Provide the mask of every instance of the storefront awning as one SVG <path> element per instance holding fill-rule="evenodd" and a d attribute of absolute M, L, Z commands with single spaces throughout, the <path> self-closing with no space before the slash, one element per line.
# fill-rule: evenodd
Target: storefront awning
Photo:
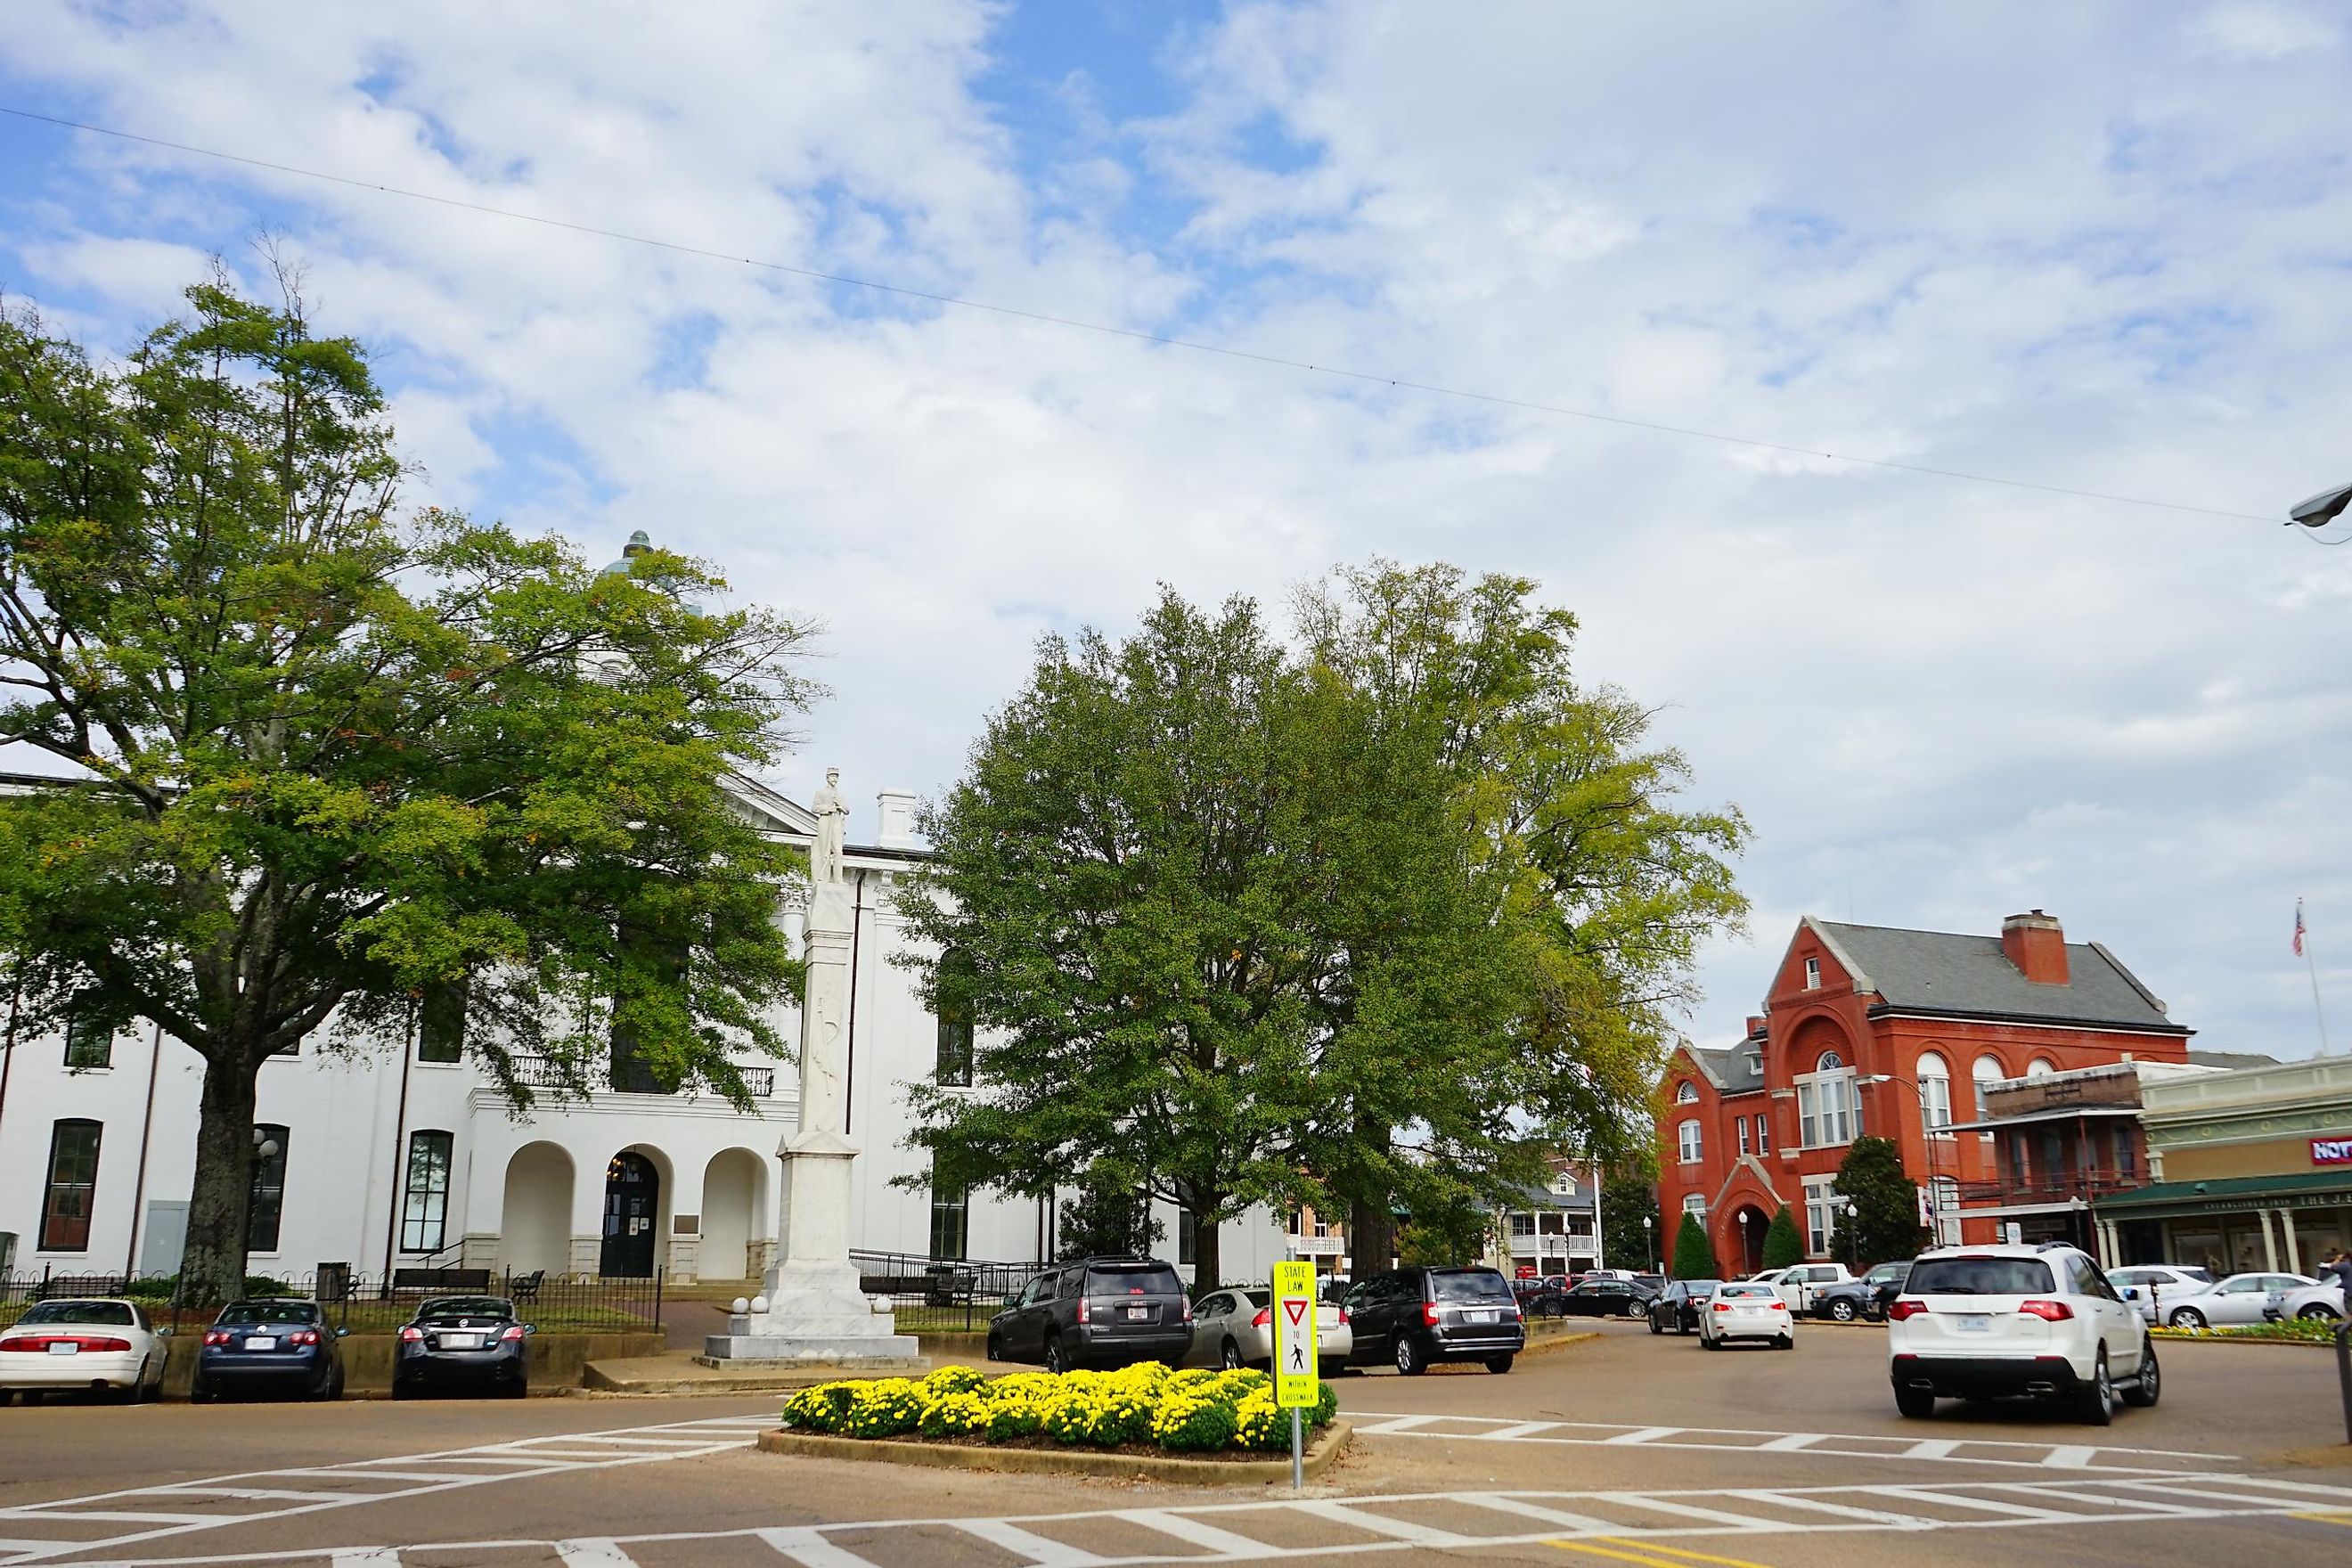
<path fill-rule="evenodd" d="M 2095 1200 L 2095 1211 L 2104 1217 L 2156 1217 L 2166 1215 L 2232 1213 L 2258 1207 L 2334 1207 L 2352 1202 L 2352 1169 L 2263 1176 L 2211 1179 L 2200 1182 L 2166 1182 Z"/>

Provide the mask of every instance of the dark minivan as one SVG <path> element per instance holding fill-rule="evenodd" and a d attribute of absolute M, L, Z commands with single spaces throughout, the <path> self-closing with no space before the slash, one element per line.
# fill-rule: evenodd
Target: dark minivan
<path fill-rule="evenodd" d="M 1345 1303 L 1354 1333 L 1351 1365 L 1391 1362 L 1400 1373 L 1417 1375 L 1436 1361 L 1480 1361 L 1494 1373 L 1508 1373 L 1526 1339 L 1522 1310 L 1508 1282 L 1494 1268 L 1480 1267 L 1412 1267 L 1373 1276 L 1350 1289 Z"/>
<path fill-rule="evenodd" d="M 236 1301 L 225 1307 L 203 1336 L 190 1389 L 192 1402 L 204 1403 L 229 1391 L 273 1390 L 299 1393 L 309 1399 L 339 1399 L 343 1393 L 344 1376 L 340 1342 L 346 1331 L 328 1325 L 318 1303 L 301 1299 L 265 1299 Z"/>
<path fill-rule="evenodd" d="M 1031 1279 L 1013 1304 L 992 1319 L 987 1340 L 987 1359 L 1041 1363 L 1055 1373 L 1081 1366 L 1118 1366 L 1152 1359 L 1180 1365 L 1191 1347 L 1192 1306 L 1175 1269 L 1165 1262 L 1132 1258 L 1094 1258 L 1072 1262 Z"/>

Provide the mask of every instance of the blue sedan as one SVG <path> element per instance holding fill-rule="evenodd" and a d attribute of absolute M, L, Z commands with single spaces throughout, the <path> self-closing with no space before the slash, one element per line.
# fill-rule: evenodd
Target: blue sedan
<path fill-rule="evenodd" d="M 340 1399 L 345 1381 L 340 1342 L 346 1331 L 329 1326 L 318 1303 L 299 1298 L 241 1300 L 225 1307 L 204 1336 L 190 1392 L 193 1402 L 208 1402 L 229 1391 L 291 1392 L 311 1399 Z"/>

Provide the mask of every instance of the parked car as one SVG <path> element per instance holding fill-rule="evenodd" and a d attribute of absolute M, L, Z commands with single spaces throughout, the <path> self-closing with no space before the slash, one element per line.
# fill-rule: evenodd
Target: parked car
<path fill-rule="evenodd" d="M 1907 1259 L 1879 1264 L 1867 1270 L 1860 1279 L 1829 1283 L 1811 1289 L 1810 1314 L 1817 1318 L 1843 1322 L 1884 1317 L 1885 1306 L 1899 1295 L 1912 1265 Z"/>
<path fill-rule="evenodd" d="M 1545 1302 L 1545 1316 L 1622 1316 L 1630 1318 L 1643 1316 L 1655 1293 L 1633 1279 L 1589 1275 L 1573 1287 Z"/>
<path fill-rule="evenodd" d="M 2304 1289 L 2318 1283 L 2309 1277 L 2294 1274 L 2250 1272 L 2231 1275 L 2195 1291 L 2177 1297 L 2166 1292 L 2159 1308 L 2164 1323 L 2177 1329 L 2257 1324 L 2265 1321 L 2264 1313 L 2273 1296 Z"/>
<path fill-rule="evenodd" d="M 1810 1263 L 1768 1270 L 1750 1276 L 1748 1282 L 1770 1284 L 1793 1313 L 1808 1311 L 1816 1290 L 1833 1284 L 1851 1281 L 1854 1279 L 1843 1264 L 1832 1263 Z"/>
<path fill-rule="evenodd" d="M 1780 1350 L 1793 1349 L 1793 1313 L 1772 1284 L 1755 1282 L 1732 1282 L 1722 1285 L 1713 1294 L 1706 1310 L 1699 1315 L 1697 1330 L 1702 1348 L 1714 1352 L 1731 1341 L 1745 1339 L 1767 1341 Z"/>
<path fill-rule="evenodd" d="M 340 1342 L 347 1331 L 329 1325 L 316 1301 L 295 1299 L 264 1299 L 235 1302 L 224 1308 L 204 1336 L 191 1384 L 191 1401 L 204 1403 L 229 1390 L 298 1391 L 310 1399 L 340 1399 L 345 1381 Z"/>
<path fill-rule="evenodd" d="M 1522 1310 L 1501 1274 L 1488 1267 L 1410 1267 L 1370 1277 L 1351 1288 L 1346 1304 L 1352 1328 L 1352 1364 L 1392 1363 L 1402 1374 L 1417 1375 L 1438 1361 L 1479 1361 L 1495 1373 L 1507 1373 L 1526 1341 Z"/>
<path fill-rule="evenodd" d="M 0 1337 L 0 1405 L 10 1403 L 22 1392 L 29 1402 L 51 1391 L 88 1391 L 117 1394 L 128 1400 L 151 1400 L 159 1396 L 170 1330 L 154 1327 L 140 1302 L 119 1299 L 58 1299 L 33 1303 Z"/>
<path fill-rule="evenodd" d="M 518 1320 L 512 1301 L 503 1297 L 458 1296 L 426 1300 L 418 1308 L 409 1322 L 399 1329 L 391 1389 L 394 1399 L 414 1397 L 432 1390 L 489 1389 L 508 1397 L 522 1398 L 528 1392 L 528 1339 L 535 1328 Z"/>
<path fill-rule="evenodd" d="M 2273 1294 L 2265 1309 L 2265 1318 L 2272 1320 L 2298 1319 L 2336 1320 L 2344 1316 L 2346 1303 L 2344 1287 L 2335 1283 L 2322 1283 L 2308 1287 Z"/>
<path fill-rule="evenodd" d="M 1672 1280 L 1662 1293 L 1647 1301 L 1645 1310 L 1653 1334 L 1673 1331 L 1682 1335 L 1695 1331 L 1710 1298 L 1723 1282 L 1714 1279 Z"/>
<path fill-rule="evenodd" d="M 1270 1368 L 1275 1348 L 1273 1293 L 1267 1289 L 1234 1289 L 1210 1293 L 1194 1307 L 1192 1339 L 1186 1361 L 1189 1364 L 1222 1366 L 1230 1369 L 1249 1366 Z M 1317 1353 L 1321 1374 L 1328 1378 L 1345 1364 L 1352 1346 L 1351 1322 L 1345 1308 L 1338 1303 L 1318 1303 L 1316 1309 Z"/>
<path fill-rule="evenodd" d="M 988 1359 L 1038 1363 L 1057 1373 L 1083 1366 L 1114 1367 L 1153 1359 L 1180 1364 L 1193 1344 L 1192 1308 L 1175 1268 L 1165 1262 L 1144 1258 L 1099 1257 L 1073 1261 L 1031 1279 L 1013 1305 L 992 1319 L 986 1343 Z"/>
<path fill-rule="evenodd" d="M 2215 1281 L 2212 1273 L 2204 1268 L 2165 1265 L 2137 1265 L 2109 1271 L 2106 1277 L 2127 1302 L 2134 1304 L 2146 1322 L 2156 1323 L 2162 1310 L 2171 1302 L 2200 1292 Z"/>
<path fill-rule="evenodd" d="M 2149 1330 L 2085 1253 L 2061 1243 L 1934 1249 L 1916 1259 L 1902 1294 L 1889 1306 L 1889 1371 L 1895 1405 L 1906 1418 L 1930 1415 L 1938 1397 L 2034 1396 L 2070 1402 L 2084 1421 L 2108 1425 L 2118 1389 L 2126 1404 L 2146 1407 L 2157 1404 L 2160 1374 Z"/>

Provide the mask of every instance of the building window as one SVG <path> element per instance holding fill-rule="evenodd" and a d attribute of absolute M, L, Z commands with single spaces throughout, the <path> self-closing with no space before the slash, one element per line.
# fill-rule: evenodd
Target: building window
<path fill-rule="evenodd" d="M 1741 1156 L 1748 1156 L 1750 1152 L 1751 1132 L 1745 1118 L 1735 1119 L 1738 1133 L 1738 1150 Z"/>
<path fill-rule="evenodd" d="M 1196 1261 L 1198 1222 L 1193 1211 L 1180 1206 L 1176 1215 L 1177 1261 L 1181 1266 L 1190 1266 Z"/>
<path fill-rule="evenodd" d="M 1755 1133 L 1758 1154 L 1770 1153 L 1770 1142 L 1768 1113 L 1759 1113 L 1754 1117 Z"/>
<path fill-rule="evenodd" d="M 1695 1121 L 1685 1121 L 1678 1124 L 1677 1130 L 1680 1163 L 1696 1163 L 1702 1160 L 1702 1141 L 1700 1125 Z"/>
<path fill-rule="evenodd" d="M 420 1000 L 417 1017 L 417 1060 L 423 1064 L 454 1065 L 462 1061 L 467 991 L 464 981 L 458 981 L 426 986 Z"/>
<path fill-rule="evenodd" d="M 1797 1083 L 1802 1147 L 1812 1148 L 1839 1146 L 1850 1143 L 1860 1130 L 1855 1104 L 1854 1074 L 1835 1052 L 1828 1052 L 1820 1057 L 1815 1073 Z"/>
<path fill-rule="evenodd" d="M 1822 975 L 1820 961 L 1817 957 L 1808 957 L 1804 962 L 1804 988 L 1808 990 L 1820 989 L 1822 982 Z"/>
<path fill-rule="evenodd" d="M 968 1227 L 968 1194 L 962 1189 L 940 1187 L 935 1181 L 931 1190 L 929 1225 L 929 1258 L 960 1261 L 966 1256 Z"/>
<path fill-rule="evenodd" d="M 1977 1121 L 1989 1120 L 1987 1091 L 1990 1085 L 2006 1078 L 2005 1069 L 1996 1058 L 1987 1055 L 1977 1058 L 1971 1068 Z M 1993 1135 L 1987 1131 L 1980 1135 L 1988 1140 Z"/>
<path fill-rule="evenodd" d="M 1924 1132 L 1930 1136 L 1950 1136 L 1944 1130 L 1952 1124 L 1951 1093 L 1948 1066 L 1939 1053 L 1922 1053 L 1917 1060 L 1915 1079 L 1917 1088 Z"/>
<path fill-rule="evenodd" d="M 252 1169 L 247 1247 L 249 1252 L 274 1253 L 278 1250 L 281 1212 L 289 1143 L 289 1128 L 279 1124 L 256 1124 L 256 1152 Z"/>
<path fill-rule="evenodd" d="M 1962 1212 L 1957 1178 L 1939 1176 L 1932 1179 L 1931 1186 L 1935 1201 L 1935 1216 L 1937 1245 L 1956 1247 L 1962 1244 Z"/>
<path fill-rule="evenodd" d="M 453 1135 L 446 1131 L 419 1130 L 410 1136 L 402 1209 L 401 1250 L 412 1253 L 438 1252 L 445 1244 Z"/>
<path fill-rule="evenodd" d="M 970 1087 L 973 1080 L 974 1026 L 969 1001 L 962 995 L 940 994 L 937 1004 L 935 1080 L 943 1086 Z M 950 950 L 940 961 L 940 968 L 942 980 L 970 974 L 970 960 L 958 950 Z"/>
<path fill-rule="evenodd" d="M 1302 1220 L 1301 1212 L 1295 1208 L 1289 1212 L 1287 1226 L 1287 1234 L 1295 1237 L 1300 1234 Z"/>
<path fill-rule="evenodd" d="M 91 1120 L 69 1119 L 55 1121 L 42 1215 L 41 1250 L 56 1252 L 83 1252 L 89 1249 L 102 1124 Z"/>
<path fill-rule="evenodd" d="M 1706 1202 L 1705 1194 L 1695 1193 L 1685 1195 L 1682 1205 L 1684 1213 L 1704 1224 L 1706 1211 Z"/>
<path fill-rule="evenodd" d="M 1832 1176 L 1807 1180 L 1803 1183 L 1808 1254 L 1816 1257 L 1827 1255 L 1834 1227 L 1834 1215 L 1839 1200 L 1834 1193 Z"/>
<path fill-rule="evenodd" d="M 79 1010 L 69 1015 L 67 1022 L 64 1052 L 64 1067 L 78 1071 L 110 1069 L 113 1031 L 102 1023 Z"/>
<path fill-rule="evenodd" d="M 2124 1126 L 2116 1126 L 2112 1131 L 2115 1173 L 2124 1182 L 2134 1182 L 2137 1180 L 2137 1155 L 2129 1129 Z"/>
<path fill-rule="evenodd" d="M 2057 1069 L 2053 1062 L 2045 1058 L 2036 1058 L 2028 1064 L 2025 1076 L 2030 1079 L 2054 1076 Z"/>
<path fill-rule="evenodd" d="M 1696 1103 L 1700 1097 L 1695 1082 L 1685 1080 L 1678 1084 L 1675 1092 L 1675 1101 L 1680 1104 L 1687 1104 Z"/>
<path fill-rule="evenodd" d="M 1531 1237 L 1536 1235 L 1536 1217 L 1531 1214 L 1513 1213 L 1508 1217 L 1511 1235 L 1516 1238 Z"/>

